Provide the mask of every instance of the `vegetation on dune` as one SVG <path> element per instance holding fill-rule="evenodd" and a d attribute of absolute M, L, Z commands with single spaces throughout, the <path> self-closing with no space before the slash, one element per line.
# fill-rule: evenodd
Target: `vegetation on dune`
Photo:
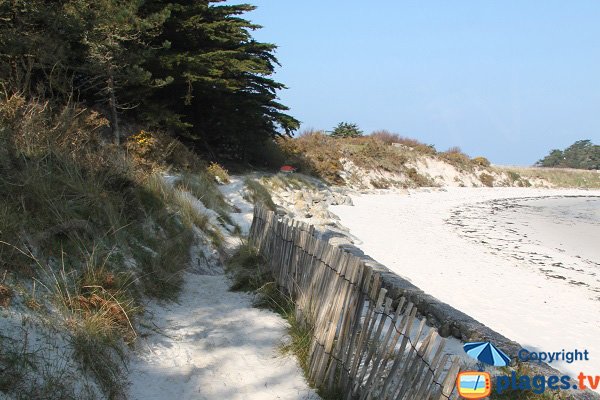
<path fill-rule="evenodd" d="M 170 137 L 163 137 L 169 144 L 140 135 L 127 145 L 128 153 L 114 145 L 103 143 L 101 132 L 108 122 L 102 116 L 79 105 L 54 106 L 49 102 L 27 100 L 18 94 L 0 99 L 0 266 L 2 306 L 22 305 L 43 315 L 52 313 L 56 323 L 48 322 L 73 346 L 75 358 L 100 386 L 107 397 L 117 397 L 122 394 L 123 346 L 136 339 L 136 319 L 141 309 L 143 295 L 172 300 L 176 297 L 182 282 L 182 275 L 190 256 L 190 246 L 199 239 L 194 233 L 195 228 L 203 230 L 207 237 L 218 243 L 220 233 L 195 204 L 194 193 L 216 209 L 225 210 L 226 204 L 197 156 Z M 18 371 L 18 376 L 0 383 L 2 392 L 45 397 L 78 398 L 83 395 L 74 388 L 78 383 L 65 381 L 60 385 L 49 383 L 65 373 L 58 365 L 41 370 L 37 367 L 46 361 L 35 357 L 40 353 L 18 345 L 22 339 L 3 335 L 0 353 L 0 368 Z M 188 171 L 180 186 L 168 184 L 160 171 L 175 166 Z M 19 377 L 43 383 L 28 386 Z M 153 150 L 153 146 L 169 150 L 158 152 Z"/>
<path fill-rule="evenodd" d="M 246 178 L 244 182 L 247 190 L 246 196 L 246 200 L 254 204 L 260 204 L 264 205 L 268 209 L 272 211 L 276 211 L 276 206 L 272 199 L 271 195 L 268 189 L 262 184 L 258 181 L 250 178 Z"/>
<path fill-rule="evenodd" d="M 302 132 L 297 138 L 282 138 L 277 141 L 278 149 L 276 160 L 282 163 L 288 163 L 298 167 L 300 171 L 319 177 L 331 184 L 342 184 L 347 183 L 341 178 L 344 171 L 343 160 L 348 160 L 364 170 L 377 170 L 405 176 L 406 180 L 403 185 L 412 187 L 435 186 L 433 180 L 421 174 L 415 167 L 415 163 L 424 157 L 429 157 L 447 162 L 451 164 L 461 171 L 471 172 L 486 170 L 490 167 L 489 161 L 483 157 L 470 158 L 458 148 L 452 148 L 445 152 L 437 152 L 433 146 L 425 144 L 415 139 L 408 138 L 386 131 L 377 131 L 367 136 L 344 136 L 334 137 L 321 131 L 310 130 Z M 385 179 L 376 179 L 371 182 L 372 186 L 379 188 L 386 188 L 399 184 Z"/>
<path fill-rule="evenodd" d="M 531 185 L 530 180 L 540 179 L 556 187 L 571 188 L 589 188 L 596 189 L 600 188 L 600 174 L 595 171 L 590 171 L 573 169 L 555 168 L 529 167 L 495 167 L 496 170 L 506 172 L 511 180 L 518 186 L 522 186 L 526 187 Z"/>
<path fill-rule="evenodd" d="M 228 206 L 215 184 L 229 181 L 228 171 L 217 163 L 206 164 L 197 154 L 251 160 L 272 138 L 289 136 L 299 124 L 276 99 L 276 91 L 284 86 L 273 80 L 275 45 L 255 41 L 251 33 L 259 27 L 242 18 L 254 6 L 222 4 L 221 0 L 192 2 L 155 0 L 140 2 L 65 0 L 0 1 L 0 305 L 33 320 L 27 329 L 6 330 L 0 337 L 0 370 L 15 372 L 0 381 L 1 392 L 31 398 L 93 398 L 97 386 L 108 399 L 123 397 L 123 349 L 134 340 L 144 298 L 176 299 L 194 243 L 219 246 L 224 238 L 214 219 L 226 229 L 237 231 Z M 27 339 L 30 331 L 45 332 L 51 329 L 72 353 L 57 358 L 58 347 L 50 346 L 57 363 L 64 362 L 65 368 L 39 356 L 41 352 Z M 257 182 L 252 195 L 273 206 Z M 87 371 L 83 378 L 73 361 Z M 69 371 L 79 372 L 66 380 Z"/>
<path fill-rule="evenodd" d="M 343 183 L 340 174 L 343 168 L 340 160 L 343 156 L 340 145 L 343 141 L 332 138 L 321 131 L 308 130 L 302 133 L 296 138 L 282 138 L 277 141 L 278 146 L 286 163 L 297 166 L 302 171 L 319 177 L 330 183 L 337 184 Z"/>
<path fill-rule="evenodd" d="M 436 148 L 432 145 L 425 144 L 416 139 L 407 137 L 385 130 L 378 130 L 370 134 L 371 137 L 376 139 L 387 144 L 395 144 L 403 146 L 409 149 L 414 150 L 420 154 L 431 155 L 437 154 Z"/>

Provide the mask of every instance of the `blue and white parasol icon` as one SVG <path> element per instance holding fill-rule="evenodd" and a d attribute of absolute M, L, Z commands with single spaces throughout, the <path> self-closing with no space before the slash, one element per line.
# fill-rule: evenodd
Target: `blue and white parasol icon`
<path fill-rule="evenodd" d="M 464 344 L 463 347 L 464 351 L 471 357 L 479 361 L 479 362 L 494 366 L 507 366 L 511 363 L 510 357 L 506 355 L 506 354 L 489 342 L 473 342 Z"/>

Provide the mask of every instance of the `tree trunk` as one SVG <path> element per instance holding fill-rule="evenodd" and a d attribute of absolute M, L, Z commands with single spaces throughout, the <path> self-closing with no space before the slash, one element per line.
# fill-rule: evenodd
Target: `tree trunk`
<path fill-rule="evenodd" d="M 111 118 L 111 123 L 114 139 L 115 144 L 120 145 L 120 133 L 118 117 L 117 104 L 116 100 L 115 91 L 114 78 L 111 70 L 109 73 L 108 85 L 109 97 L 109 103 Z"/>

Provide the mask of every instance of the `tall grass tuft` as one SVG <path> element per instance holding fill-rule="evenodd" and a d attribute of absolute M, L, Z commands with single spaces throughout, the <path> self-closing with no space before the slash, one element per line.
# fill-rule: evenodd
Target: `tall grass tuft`
<path fill-rule="evenodd" d="M 270 210 L 275 212 L 276 206 L 272 199 L 271 195 L 266 187 L 259 182 L 255 180 L 250 178 L 246 178 L 244 182 L 248 191 L 247 200 L 253 203 L 258 203 L 262 204 Z"/>

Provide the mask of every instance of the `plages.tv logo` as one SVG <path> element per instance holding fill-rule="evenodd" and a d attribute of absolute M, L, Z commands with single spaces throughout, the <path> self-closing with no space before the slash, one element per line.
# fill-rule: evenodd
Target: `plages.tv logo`
<path fill-rule="evenodd" d="M 504 353 L 489 342 L 474 342 L 464 344 L 463 349 L 468 355 L 476 360 L 479 371 L 466 371 L 462 372 L 457 376 L 456 385 L 459 395 L 465 399 L 482 399 L 490 395 L 492 390 L 491 377 L 489 373 L 483 371 L 483 365 L 486 364 L 494 366 L 506 366 L 510 364 L 510 358 Z"/>
<path fill-rule="evenodd" d="M 465 399 L 481 399 L 491 395 L 491 377 L 489 373 L 485 372 L 466 371 L 461 373 L 457 376 L 456 387 L 460 396 Z"/>

